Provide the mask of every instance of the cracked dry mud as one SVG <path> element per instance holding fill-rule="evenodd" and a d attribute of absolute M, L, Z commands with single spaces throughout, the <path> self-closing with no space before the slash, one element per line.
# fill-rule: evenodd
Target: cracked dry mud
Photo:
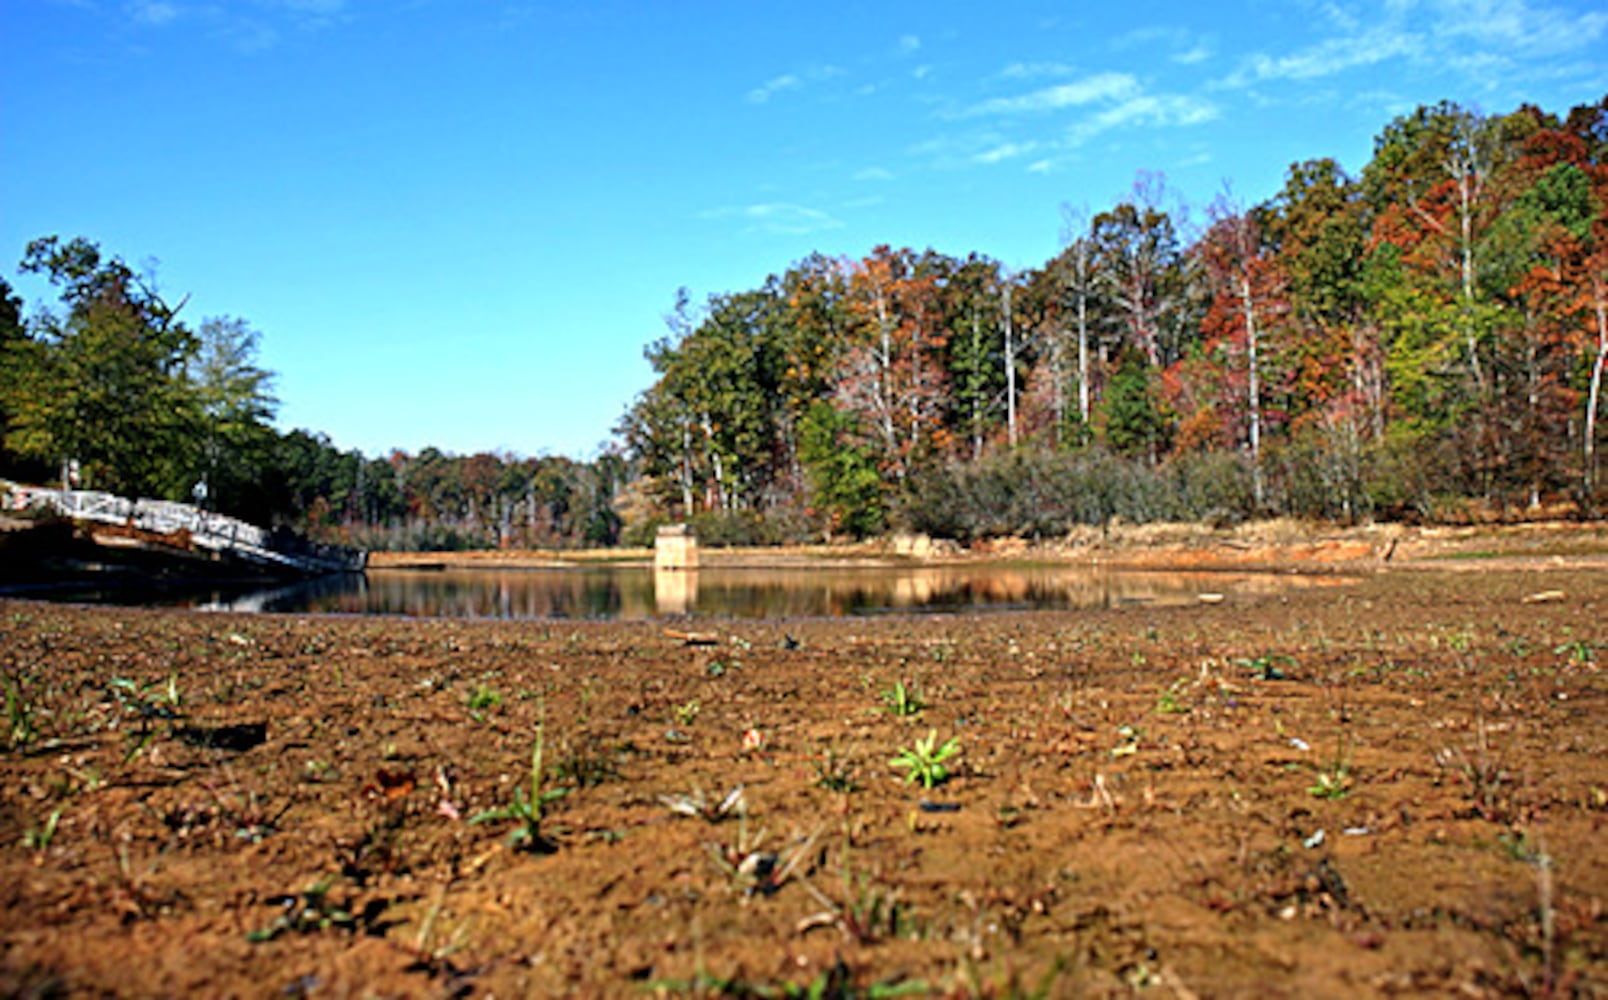
<path fill-rule="evenodd" d="M 652 623 L 493 623 L 193 614 L 0 602 L 0 664 L 10 688 L 0 772 L 0 994 L 30 996 L 787 995 L 817 987 L 829 995 L 1008 996 L 1045 986 L 1047 996 L 1608 995 L 1608 640 L 1602 572 L 1376 573 L 1357 583 L 1190 607 L 844 620 L 699 622 L 691 642 Z M 948 782 L 924 790 L 888 762 L 931 732 L 960 744 Z M 507 846 L 516 819 L 470 819 L 530 797 L 530 762 L 542 733 L 542 793 L 562 789 L 524 846 Z M 903 682 L 925 707 L 901 718 L 884 701 Z"/>

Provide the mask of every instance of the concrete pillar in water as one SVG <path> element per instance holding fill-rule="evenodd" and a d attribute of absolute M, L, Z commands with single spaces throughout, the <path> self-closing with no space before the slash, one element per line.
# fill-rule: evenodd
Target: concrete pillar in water
<path fill-rule="evenodd" d="M 697 538 L 690 525 L 682 523 L 662 526 L 657 530 L 654 566 L 655 570 L 676 570 L 695 571 L 699 566 Z"/>

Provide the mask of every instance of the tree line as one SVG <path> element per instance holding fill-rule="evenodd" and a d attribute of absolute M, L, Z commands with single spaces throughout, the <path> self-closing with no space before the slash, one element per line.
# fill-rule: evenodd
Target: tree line
<path fill-rule="evenodd" d="M 1558 115 L 1531 106 L 1489 116 L 1450 103 L 1421 107 L 1387 124 L 1357 177 L 1329 158 L 1294 163 L 1274 197 L 1247 207 L 1224 192 L 1196 222 L 1156 175 L 1141 175 L 1129 196 L 1099 214 L 1067 210 L 1061 252 L 1039 267 L 1014 272 L 994 259 L 879 246 L 859 260 L 810 255 L 752 290 L 676 300 L 665 335 L 645 350 L 657 379 L 633 404 L 619 427 L 644 492 L 662 513 L 765 539 L 823 532 L 867 536 L 897 525 L 954 537 L 1050 533 L 1115 517 L 1236 519 L 1260 515 L 1437 519 L 1562 508 L 1589 515 L 1602 508 L 1602 388 L 1608 341 L 1608 99 Z"/>
<path fill-rule="evenodd" d="M 30 315 L 0 278 L 0 475 L 178 500 L 368 548 L 574 547 L 645 541 L 663 520 L 691 520 L 708 542 L 772 542 L 910 529 L 956 538 L 1059 534 L 1078 524 L 1171 519 L 1230 521 L 1261 515 L 1439 520 L 1562 509 L 1592 517 L 1603 509 L 1602 394 L 1608 355 L 1608 98 L 1560 116 L 1531 106 L 1491 116 L 1445 102 L 1390 121 L 1356 177 L 1328 158 L 1295 163 L 1272 198 L 1248 207 L 1225 192 L 1197 220 L 1155 175 L 1141 175 L 1129 195 L 1104 211 L 1066 210 L 1060 252 L 1039 267 L 1013 271 L 992 258 L 879 246 L 857 260 L 813 253 L 751 290 L 675 300 L 664 335 L 645 348 L 656 379 L 625 409 L 614 444 L 594 459 L 342 451 L 314 430 L 277 431 L 273 376 L 257 363 L 258 332 L 228 315 L 189 325 L 154 280 L 84 239 L 35 239 L 20 264 L 59 291 L 59 305 Z"/>
<path fill-rule="evenodd" d="M 415 455 L 400 451 L 373 458 L 336 448 L 326 435 L 301 429 L 282 433 L 272 426 L 278 403 L 272 392 L 273 375 L 256 361 L 260 336 L 246 321 L 232 317 L 206 318 L 194 329 L 180 318 L 185 303 L 165 301 L 152 274 L 141 274 L 85 238 L 46 237 L 28 245 L 20 270 L 45 276 L 60 294 L 60 308 L 28 316 L 8 282 L 0 278 L 0 475 L 128 495 L 188 501 L 256 523 L 294 528 L 317 538 L 375 549 L 452 549 L 498 547 L 575 547 L 616 543 L 622 526 L 614 501 L 628 475 L 624 457 L 608 453 L 589 463 L 563 458 L 481 454 L 457 457 L 429 447 Z"/>

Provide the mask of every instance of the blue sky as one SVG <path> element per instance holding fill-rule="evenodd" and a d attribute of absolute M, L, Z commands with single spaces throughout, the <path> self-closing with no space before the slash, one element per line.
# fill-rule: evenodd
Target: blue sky
<path fill-rule="evenodd" d="M 1491 113 L 1529 102 L 1559 113 L 1608 93 L 1608 9 L 1580 0 L 1394 0 L 1354 4 L 1290 1 L 1092 3 L 496 2 L 468 0 L 0 0 L 0 259 L 9 269 L 37 235 L 86 236 L 136 266 L 154 259 L 162 289 L 194 326 L 207 316 L 241 316 L 263 335 L 262 363 L 277 373 L 281 426 L 323 430 L 342 448 L 592 455 L 651 374 L 641 355 L 683 284 L 695 296 L 750 289 L 812 251 L 859 257 L 878 243 L 991 255 L 1016 268 L 1038 266 L 1058 251 L 1064 204 L 1098 212 L 1125 196 L 1139 170 L 1160 171 L 1197 214 L 1228 183 L 1248 203 L 1274 194 L 1291 162 L 1328 155 L 1359 171 L 1380 128 L 1395 115 L 1446 98 Z M 10 276 L 32 308 L 48 299 L 48 287 Z"/>

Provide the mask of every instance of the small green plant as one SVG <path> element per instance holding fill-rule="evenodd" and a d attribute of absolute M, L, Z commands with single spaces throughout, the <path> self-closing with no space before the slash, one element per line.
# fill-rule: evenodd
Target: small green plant
<path fill-rule="evenodd" d="M 332 880 L 326 878 L 310 886 L 299 894 L 276 897 L 268 901 L 282 907 L 284 911 L 267 926 L 247 934 L 247 942 L 258 943 L 270 941 L 287 932 L 306 933 L 337 927 L 350 930 L 357 926 L 357 920 L 348 910 L 333 903 L 328 895 Z"/>
<path fill-rule="evenodd" d="M 523 786 L 516 786 L 511 802 L 505 806 L 483 811 L 470 819 L 471 824 L 502 820 L 515 820 L 519 824 L 508 834 L 508 844 L 512 847 L 523 847 L 534 852 L 549 853 L 557 848 L 541 834 L 541 823 L 547 806 L 569 792 L 568 788 L 543 789 L 543 726 L 539 724 L 531 758 L 528 797 Z"/>
<path fill-rule="evenodd" d="M 599 786 L 620 776 L 618 765 L 622 750 L 608 745 L 600 738 L 590 733 L 582 733 L 579 737 L 561 740 L 557 759 L 551 768 L 550 777 L 575 789 Z"/>
<path fill-rule="evenodd" d="M 674 706 L 673 713 L 676 720 L 681 726 L 691 726 L 701 712 L 701 703 L 699 699 L 694 698 L 683 704 Z"/>
<path fill-rule="evenodd" d="M 909 908 L 898 900 L 898 889 L 884 890 L 865 874 L 854 872 L 848 860 L 848 848 L 845 843 L 841 877 L 841 899 L 834 899 L 808 881 L 802 883 L 805 891 L 824 907 L 822 911 L 807 917 L 799 925 L 805 929 L 830 926 L 838 929 L 846 939 L 863 946 L 886 940 L 920 936 L 925 931 L 911 920 Z"/>
<path fill-rule="evenodd" d="M 919 713 L 925 709 L 926 703 L 914 683 L 908 686 L 900 680 L 890 688 L 884 689 L 881 695 L 882 702 L 890 713 L 899 717 L 909 717 Z"/>
<path fill-rule="evenodd" d="M 1235 662 L 1249 669 L 1255 679 L 1268 681 L 1287 679 L 1286 667 L 1295 667 L 1295 659 L 1286 655 L 1276 654 L 1274 655 L 1265 655 L 1254 658 L 1238 658 Z"/>
<path fill-rule="evenodd" d="M 1447 748 L 1436 752 L 1434 758 L 1443 773 L 1450 770 L 1467 784 L 1467 793 L 1474 811 L 1491 822 L 1505 822 L 1512 819 L 1513 803 L 1509 772 L 1500 756 L 1491 746 L 1483 719 L 1476 719 L 1476 742 L 1472 750 Z"/>
<path fill-rule="evenodd" d="M 826 790 L 842 794 L 849 794 L 858 790 L 859 786 L 856 780 L 856 769 L 837 755 L 831 747 L 824 749 L 822 756 L 815 764 L 816 778 L 816 785 Z"/>
<path fill-rule="evenodd" d="M 167 679 L 142 685 L 128 678 L 114 677 L 109 682 L 110 691 L 125 711 L 133 714 L 138 721 L 138 729 L 128 734 L 129 748 L 124 755 L 124 763 L 131 761 L 147 748 L 158 734 L 151 726 L 154 721 L 166 722 L 170 728 L 182 718 L 179 710 L 182 702 L 176 674 L 170 674 Z"/>
<path fill-rule="evenodd" d="M 936 730 L 932 729 L 925 740 L 918 738 L 910 748 L 901 748 L 899 754 L 889 761 L 891 765 L 906 770 L 905 783 L 910 784 L 919 779 L 924 788 L 932 788 L 945 782 L 951 774 L 944 762 L 960 753 L 960 746 L 957 739 L 952 737 L 940 746 L 937 742 Z"/>
<path fill-rule="evenodd" d="M 1129 756 L 1138 753 L 1140 741 L 1143 735 L 1141 730 L 1131 725 L 1118 726 L 1117 732 L 1120 742 L 1110 750 L 1110 756 L 1115 757 Z"/>
<path fill-rule="evenodd" d="M 1163 714 L 1184 714 L 1190 712 L 1190 707 L 1184 702 L 1183 697 L 1188 685 L 1188 681 L 1180 678 L 1160 693 L 1157 701 L 1156 712 Z"/>
<path fill-rule="evenodd" d="M 1313 785 L 1307 790 L 1312 796 L 1331 800 L 1338 800 L 1348 795 L 1351 787 L 1350 771 L 1346 765 L 1341 764 L 1333 768 L 1318 771 Z"/>
<path fill-rule="evenodd" d="M 1584 665 L 1593 662 L 1596 657 L 1597 644 L 1587 639 L 1577 639 L 1559 645 L 1554 648 L 1554 655 L 1566 656 L 1573 664 Z"/>
<path fill-rule="evenodd" d="M 460 923 L 445 942 L 437 940 L 436 927 L 441 915 L 447 888 L 444 884 L 439 890 L 421 925 L 411 949 L 418 967 L 433 976 L 444 974 L 457 974 L 450 960 L 451 956 L 461 949 L 467 933 L 467 925 Z"/>
<path fill-rule="evenodd" d="M 1326 766 L 1318 767 L 1313 785 L 1309 786 L 1308 791 L 1312 796 L 1329 800 L 1338 800 L 1348 796 L 1352 786 L 1352 773 L 1344 735 L 1343 733 L 1336 745 L 1334 754 Z"/>
<path fill-rule="evenodd" d="M 480 721 L 488 710 L 495 708 L 503 702 L 503 696 L 493 688 L 482 685 L 477 685 L 473 692 L 467 697 L 467 707 L 475 721 Z"/>
<path fill-rule="evenodd" d="M 24 846 L 36 852 L 42 852 L 48 849 L 58 826 L 64 807 L 59 806 L 50 813 L 41 828 L 30 828 L 24 832 L 23 841 Z"/>
<path fill-rule="evenodd" d="M 34 708 L 23 694 L 20 677 L 6 676 L 0 678 L 4 686 L 8 746 L 14 749 L 26 746 L 37 736 L 33 720 Z"/>

